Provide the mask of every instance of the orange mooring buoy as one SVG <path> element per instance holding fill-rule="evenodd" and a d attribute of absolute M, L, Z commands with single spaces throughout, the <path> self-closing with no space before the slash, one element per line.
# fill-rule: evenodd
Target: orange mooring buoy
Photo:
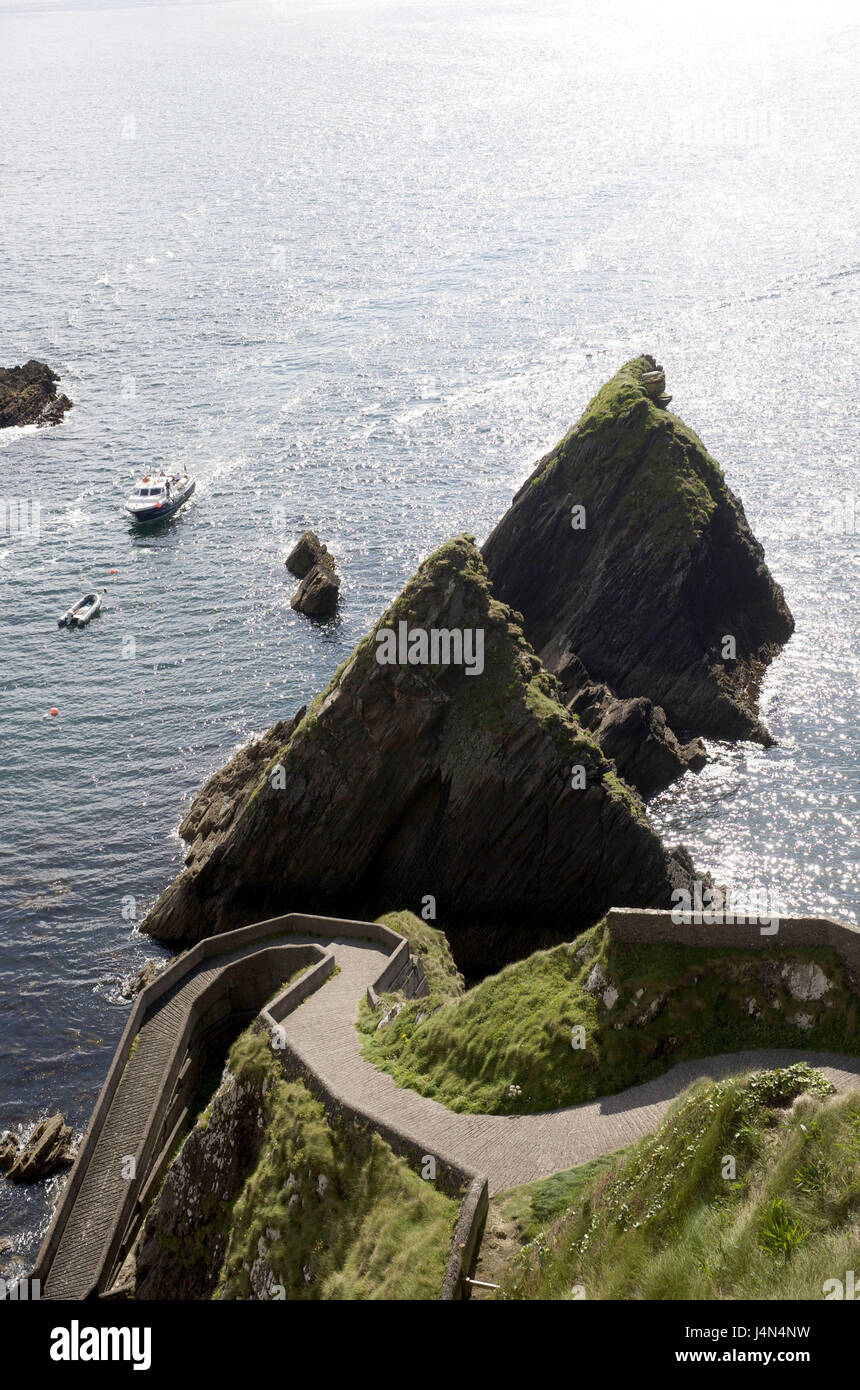
<path fill-rule="evenodd" d="M 49 712 L 51 716 L 57 716 L 59 712 L 56 707 L 52 707 Z"/>

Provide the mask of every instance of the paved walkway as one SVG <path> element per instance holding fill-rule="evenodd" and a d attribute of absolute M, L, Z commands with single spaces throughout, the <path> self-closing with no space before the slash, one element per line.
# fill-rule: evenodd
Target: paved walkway
<path fill-rule="evenodd" d="M 337 937 L 328 943 L 341 970 L 282 1022 L 287 1038 L 308 1065 L 347 1102 L 400 1128 L 425 1147 L 426 1152 L 448 1157 L 487 1176 L 491 1194 L 574 1166 L 624 1146 L 656 1129 L 673 1099 L 698 1077 L 719 1078 L 753 1068 L 759 1069 L 806 1061 L 822 1069 L 840 1091 L 860 1086 L 860 1057 L 789 1049 L 728 1054 L 679 1064 L 657 1079 L 593 1102 L 548 1113 L 520 1116 L 490 1116 L 455 1114 L 439 1103 L 397 1086 L 392 1076 L 378 1070 L 363 1057 L 355 1024 L 359 1000 L 383 967 L 387 955 L 380 944 Z M 320 941 L 313 937 L 295 937 L 296 942 Z"/>
<path fill-rule="evenodd" d="M 576 1165 L 630 1143 L 656 1128 L 672 1100 L 693 1080 L 805 1060 L 821 1068 L 841 1091 L 860 1085 L 860 1058 L 799 1050 L 744 1052 L 680 1064 L 658 1079 L 595 1102 L 548 1113 L 512 1117 L 455 1114 L 437 1102 L 397 1086 L 393 1078 L 364 1059 L 355 1025 L 360 998 L 381 973 L 389 954 L 381 943 L 346 937 L 288 934 L 278 940 L 289 945 L 316 944 L 331 948 L 340 969 L 282 1023 L 286 1036 L 303 1061 L 347 1103 L 409 1135 L 426 1152 L 487 1176 L 490 1194 Z M 122 1158 L 138 1151 L 169 1060 L 186 1021 L 188 1006 L 228 964 L 279 941 L 271 938 L 205 961 L 159 1000 L 146 1017 L 109 1108 L 51 1264 L 43 1289 L 46 1298 L 80 1299 L 94 1286 L 108 1238 L 128 1186 L 122 1174 Z"/>
<path fill-rule="evenodd" d="M 51 1265 L 43 1291 L 45 1298 L 82 1299 L 94 1285 L 107 1239 L 111 1235 L 116 1215 L 128 1191 L 128 1181 L 123 1175 L 123 1159 L 137 1153 L 161 1085 L 164 1069 L 173 1052 L 186 1021 L 188 1006 L 227 965 L 276 942 L 263 941 L 226 955 L 213 957 L 158 1000 L 140 1028 L 138 1039 L 109 1108 Z M 292 936 L 283 939 L 292 946 Z"/>

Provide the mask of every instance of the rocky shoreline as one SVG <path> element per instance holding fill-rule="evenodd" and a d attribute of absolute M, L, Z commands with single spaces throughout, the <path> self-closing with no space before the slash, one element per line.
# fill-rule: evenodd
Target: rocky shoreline
<path fill-rule="evenodd" d="M 22 366 L 0 369 L 0 428 L 34 425 L 41 427 L 59 424 L 67 411 L 73 408 L 73 402 L 64 394 L 58 394 L 57 387 L 60 377 L 45 363 L 32 359 Z"/>
<path fill-rule="evenodd" d="M 11 1182 L 33 1182 L 51 1175 L 61 1168 L 70 1166 L 74 1161 L 77 1150 L 70 1127 L 66 1125 L 62 1115 L 58 1113 L 38 1122 L 25 1140 L 13 1130 L 8 1130 L 0 1136 L 0 1169 Z"/>

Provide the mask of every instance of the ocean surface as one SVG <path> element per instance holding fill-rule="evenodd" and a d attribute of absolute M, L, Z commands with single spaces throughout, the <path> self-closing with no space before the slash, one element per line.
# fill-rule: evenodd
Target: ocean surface
<path fill-rule="evenodd" d="M 538 456 L 575 420 L 596 388 L 632 355 L 648 350 L 664 362 L 674 406 L 720 459 L 796 615 L 797 633 L 767 675 L 761 709 L 778 747 L 710 745 L 713 763 L 652 802 L 653 821 L 717 877 L 775 890 L 783 907 L 859 917 L 858 808 L 858 336 L 860 161 L 856 136 L 860 32 L 848 6 L 600 6 L 547 0 L 444 3 L 263 4 L 0 5 L 0 190 L 0 365 L 41 358 L 58 370 L 75 407 L 59 428 L 0 433 L 0 1127 L 24 1127 L 56 1108 L 83 1130 L 128 1013 L 120 983 L 158 948 L 134 924 L 182 864 L 177 828 L 192 793 L 245 739 L 314 696 L 432 547 L 463 530 L 483 540 Z M 338 558 L 344 582 L 339 617 L 321 626 L 292 613 L 284 555 L 304 527 L 316 528 Z M 120 506 L 136 474 L 161 465 L 187 466 L 199 479 L 194 502 L 159 534 L 131 535 Z M 0 1182 L 0 1274 L 33 1255 L 49 1214 L 51 1183 L 20 1189 Z M 106 591 L 103 615 L 82 633 L 57 629 L 56 616 L 91 587 Z M 31 535 L 8 534 L 10 503 L 41 508 Z"/>

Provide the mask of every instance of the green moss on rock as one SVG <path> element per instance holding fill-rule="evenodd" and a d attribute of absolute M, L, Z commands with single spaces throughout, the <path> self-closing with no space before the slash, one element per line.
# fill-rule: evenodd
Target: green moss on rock
<path fill-rule="evenodd" d="M 589 507 L 591 498 L 624 477 L 624 485 L 614 493 L 615 523 L 620 532 L 647 527 L 653 543 L 663 550 L 679 544 L 691 549 L 703 532 L 718 503 L 728 495 L 723 472 L 694 431 L 654 402 L 642 386 L 642 374 L 654 368 L 653 359 L 643 355 L 628 362 L 603 386 L 589 404 L 580 419 L 542 463 L 541 470 L 531 483 L 553 481 L 554 489 L 570 488 L 572 500 Z"/>

